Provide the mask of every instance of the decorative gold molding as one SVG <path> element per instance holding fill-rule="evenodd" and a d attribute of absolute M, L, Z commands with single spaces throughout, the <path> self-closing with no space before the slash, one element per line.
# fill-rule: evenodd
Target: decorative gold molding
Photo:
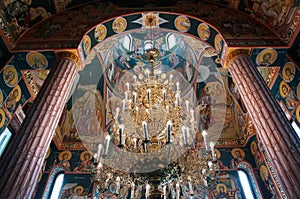
<path fill-rule="evenodd" d="M 239 57 L 244 56 L 250 56 L 251 49 L 250 48 L 244 49 L 229 48 L 225 56 L 225 59 L 224 59 L 222 64 L 224 68 L 229 68 L 232 61 Z"/>
<path fill-rule="evenodd" d="M 72 61 L 76 66 L 78 70 L 81 70 L 83 68 L 80 58 L 79 60 L 79 55 L 77 51 L 78 50 L 65 50 L 63 51 L 55 51 L 56 58 L 59 59 L 68 59 Z"/>

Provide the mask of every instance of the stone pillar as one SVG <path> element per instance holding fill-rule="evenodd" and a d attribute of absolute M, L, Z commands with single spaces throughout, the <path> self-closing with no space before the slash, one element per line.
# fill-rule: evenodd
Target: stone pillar
<path fill-rule="evenodd" d="M 74 54 L 70 52 L 59 52 L 57 55 L 57 61 L 51 70 L 38 95 L 28 115 L 25 119 L 20 129 L 14 136 L 0 161 L 0 174 L 1 178 L 0 183 L 0 198 L 10 198 L 14 199 L 23 198 L 29 199 L 34 197 L 34 193 L 37 185 L 37 181 L 47 150 L 50 145 L 51 141 L 67 99 L 69 93 L 73 84 L 74 79 L 77 72 L 78 57 Z"/>
<path fill-rule="evenodd" d="M 291 199 L 300 198 L 300 144 L 299 139 L 286 117 L 274 98 L 257 69 L 253 64 L 250 58 L 247 50 L 233 50 L 227 57 L 226 63 L 232 76 L 233 80 L 237 87 L 248 111 L 255 127 L 257 134 L 261 140 L 265 151 L 268 156 L 286 196 Z"/>

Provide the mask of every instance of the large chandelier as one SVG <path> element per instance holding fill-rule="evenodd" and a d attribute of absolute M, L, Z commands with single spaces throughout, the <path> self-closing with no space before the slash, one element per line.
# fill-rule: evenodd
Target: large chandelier
<path fill-rule="evenodd" d="M 188 197 L 192 197 L 197 186 L 197 193 L 205 195 L 214 187 L 218 168 L 218 164 L 214 152 L 214 145 L 212 142 L 209 147 L 206 138 L 206 131 L 202 132 L 206 148 L 204 150 L 196 148 L 194 144 L 196 139 L 197 127 L 194 99 L 189 97 L 182 93 L 182 79 L 174 70 L 164 71 L 157 67 L 157 60 L 160 54 L 158 49 L 153 46 L 144 53 L 147 58 L 144 69 L 139 73 L 135 73 L 130 71 L 123 77 L 122 81 L 125 89 L 121 90 L 120 96 L 115 97 L 113 109 L 110 118 L 111 121 L 104 136 L 104 141 L 99 144 L 97 153 L 95 155 L 95 167 L 94 171 L 98 194 L 101 199 L 105 194 L 111 193 L 121 198 L 126 198 L 128 197 L 136 199 L 143 196 L 147 198 L 174 198 L 179 199 L 181 195 Z M 134 158 L 130 159 L 132 168 L 125 170 L 119 169 L 112 166 L 106 161 L 111 154 L 112 149 L 134 154 L 139 154 L 138 158 Z M 145 172 L 134 168 L 135 165 L 145 164 L 145 168 L 148 164 L 145 160 L 156 164 L 156 169 Z M 166 163 L 167 155 L 176 157 L 171 161 Z M 127 158 L 120 155 L 113 157 L 122 159 Z M 167 149 L 172 149 L 172 153 L 165 153 Z M 152 21 L 149 18 L 150 30 Z M 139 158 L 144 156 L 148 158 Z"/>

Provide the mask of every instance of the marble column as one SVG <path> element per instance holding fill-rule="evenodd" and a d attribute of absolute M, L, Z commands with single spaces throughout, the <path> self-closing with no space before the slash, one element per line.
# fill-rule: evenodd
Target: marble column
<path fill-rule="evenodd" d="M 1 178 L 0 183 L 0 198 L 14 198 L 12 199 L 24 198 L 28 199 L 33 198 L 36 189 L 38 176 L 41 170 L 46 153 L 49 146 L 63 110 L 69 93 L 73 84 L 77 70 L 77 65 L 79 61 L 78 57 L 74 54 L 70 52 L 60 52 L 56 54 L 57 56 L 57 62 L 52 68 L 37 97 L 34 102 L 30 112 L 24 121 L 18 132 L 14 136 L 0 161 L 0 174 Z"/>
<path fill-rule="evenodd" d="M 268 88 L 259 72 L 250 59 L 249 54 L 247 50 L 233 50 L 227 57 L 227 65 L 232 76 L 234 83 L 236 84 L 254 125 L 258 135 L 262 142 L 265 151 L 268 156 L 286 196 L 291 199 L 300 198 L 300 146 L 299 139 L 286 117 Z"/>

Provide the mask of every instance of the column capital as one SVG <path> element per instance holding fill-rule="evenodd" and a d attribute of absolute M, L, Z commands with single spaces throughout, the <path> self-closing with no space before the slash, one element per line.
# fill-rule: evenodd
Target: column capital
<path fill-rule="evenodd" d="M 227 52 L 225 56 L 225 58 L 223 62 L 223 67 L 225 68 L 229 68 L 232 61 L 239 57 L 246 56 L 250 56 L 251 49 L 247 48 L 240 49 L 234 48 L 228 48 Z"/>
<path fill-rule="evenodd" d="M 82 64 L 80 58 L 79 60 L 79 56 L 77 50 L 63 50 L 59 51 L 55 51 L 56 59 L 68 59 L 72 61 L 76 66 L 78 70 L 81 70 L 82 68 Z"/>

